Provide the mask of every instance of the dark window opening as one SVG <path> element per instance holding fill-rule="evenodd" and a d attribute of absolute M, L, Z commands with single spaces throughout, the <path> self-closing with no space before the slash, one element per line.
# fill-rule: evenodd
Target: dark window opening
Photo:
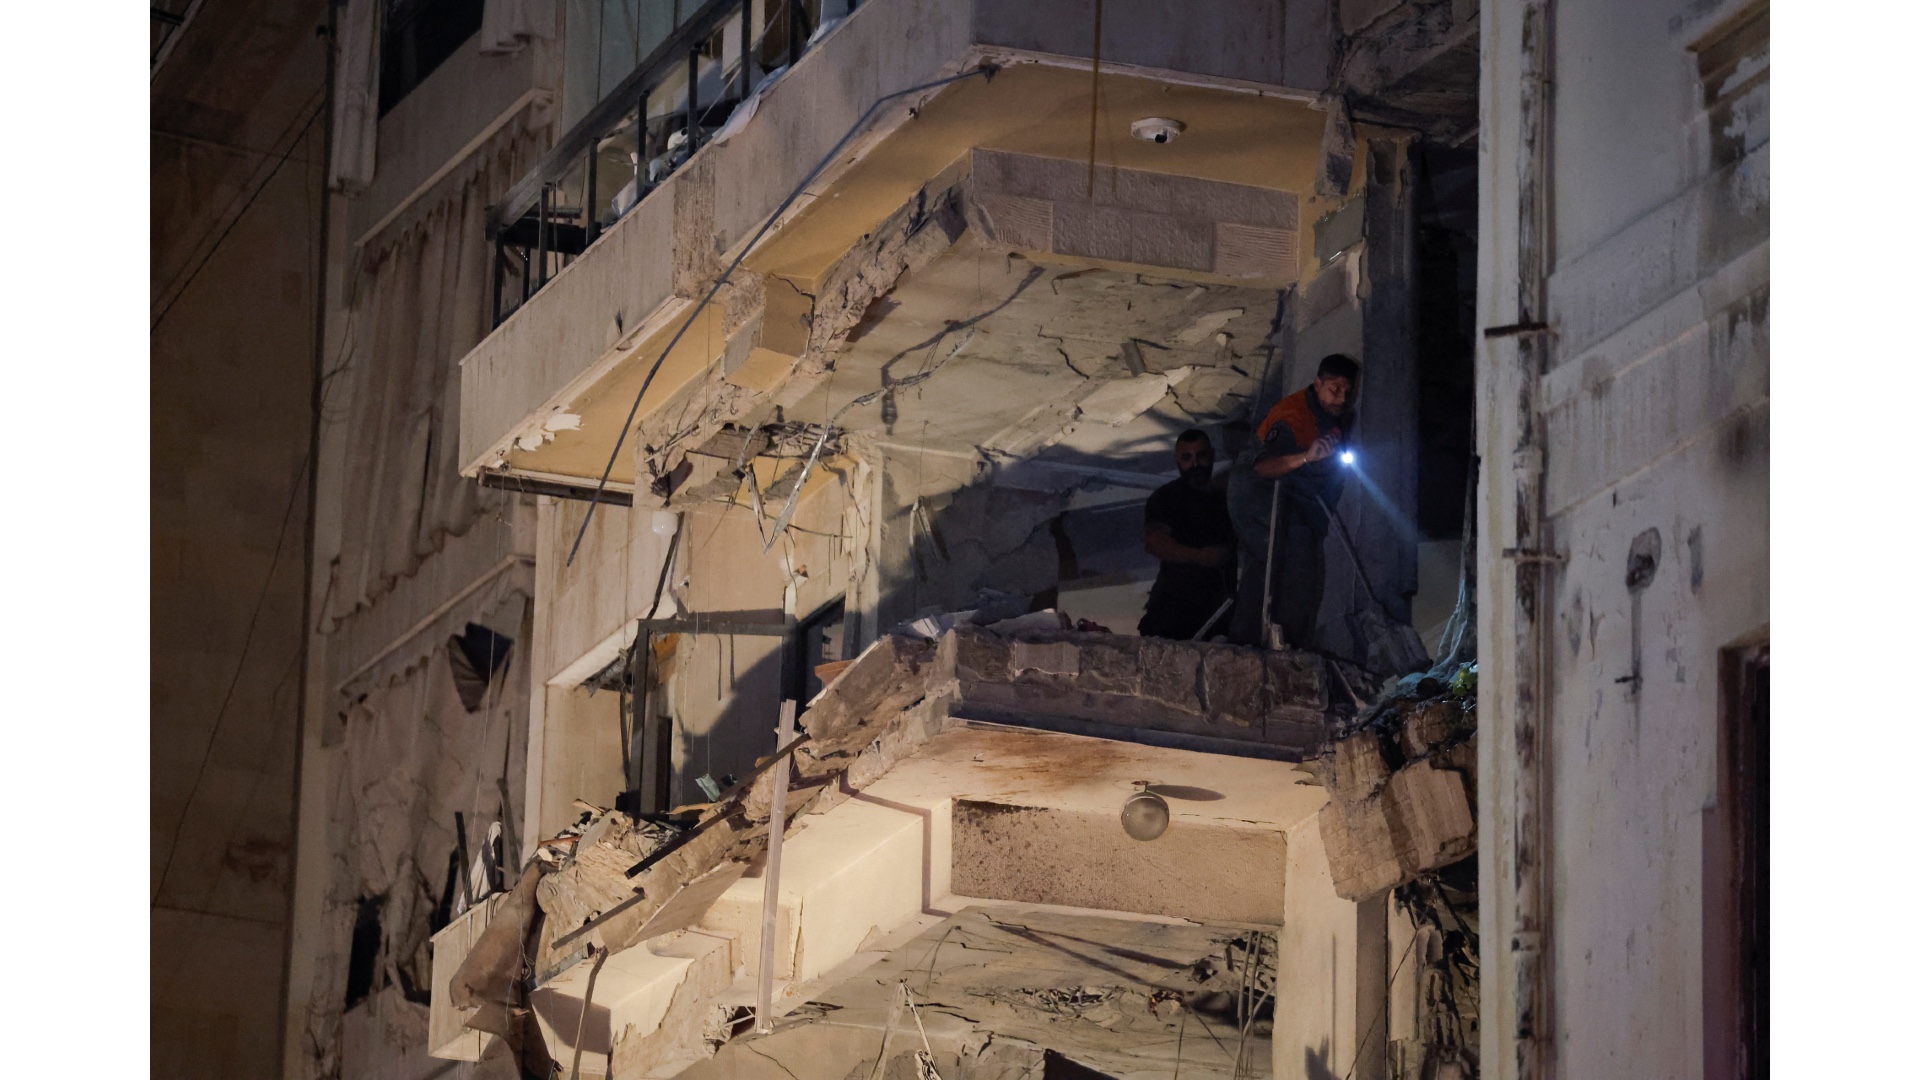
<path fill-rule="evenodd" d="M 484 6 L 483 0 L 386 0 L 381 36 L 378 114 L 384 116 L 421 83 L 480 29 Z"/>
<path fill-rule="evenodd" d="M 804 713 L 808 702 L 824 688 L 827 680 L 821 678 L 820 668 L 824 665 L 854 659 L 845 655 L 846 629 L 844 597 L 823 606 L 796 626 L 782 653 L 783 664 L 782 697 L 797 701 L 797 713 Z M 830 668 L 827 673 L 831 677 L 835 672 Z"/>
<path fill-rule="evenodd" d="M 469 622 L 463 633 L 449 637 L 448 651 L 453 680 L 462 703 L 468 713 L 477 712 L 485 702 L 487 690 L 505 666 L 514 640 L 481 625 Z"/>
<path fill-rule="evenodd" d="M 386 897 L 380 895 L 361 898 L 358 903 L 355 923 L 352 934 L 345 997 L 345 1008 L 350 1009 L 368 997 L 374 989 L 382 943 L 381 917 Z"/>
<path fill-rule="evenodd" d="M 1473 455 L 1475 282 L 1476 278 L 1477 150 L 1473 143 L 1454 149 L 1422 143 L 1412 152 L 1415 175 L 1415 332 L 1418 343 L 1418 440 L 1417 526 L 1424 539 L 1449 540 L 1464 536 L 1467 491 Z"/>
<path fill-rule="evenodd" d="M 1721 713 L 1715 806 L 1703 816 L 1703 925 L 1705 1038 L 1705 1076 L 1710 1080 L 1763 1080 L 1768 1075 L 1769 885 L 1769 650 L 1766 644 L 1723 650 L 1721 661 Z"/>

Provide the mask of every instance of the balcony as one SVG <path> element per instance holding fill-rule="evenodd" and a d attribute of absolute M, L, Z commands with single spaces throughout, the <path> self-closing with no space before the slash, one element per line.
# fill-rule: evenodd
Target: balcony
<path fill-rule="evenodd" d="M 887 354 L 856 359 L 859 340 L 883 329 L 886 340 L 983 316 L 980 297 L 891 295 L 915 273 L 961 278 L 1013 252 L 1053 276 L 1108 272 L 1129 286 L 1136 274 L 1218 290 L 1220 325 L 1246 348 L 1263 336 L 1275 291 L 1318 273 L 1314 222 L 1339 203 L 1313 195 L 1324 117 L 1308 105 L 1325 80 L 1326 27 L 1301 10 L 1225 0 L 1195 5 L 1172 25 L 1157 4 L 1106 4 L 1093 170 L 1086 168 L 1093 103 L 1092 12 L 984 0 L 974 5 L 872 0 L 826 30 L 776 79 L 751 91 L 769 62 L 768 40 L 741 33 L 743 7 L 709 3 L 615 94 L 576 127 L 496 215 L 503 321 L 463 362 L 461 452 L 470 476 L 591 489 L 606 469 L 615 498 L 656 502 L 679 487 L 667 477 L 722 428 L 793 410 L 834 371 L 841 402 L 884 387 L 900 376 Z M 1061 395 L 1081 376 L 1024 362 L 1009 349 L 975 352 L 975 384 L 1005 388 L 976 405 L 991 415 Z M 1087 351 L 1116 355 L 1134 338 L 1158 343 L 1187 328 L 1208 345 L 1207 326 L 1130 324 L 1119 318 L 1091 335 Z M 846 430 L 901 428 L 905 414 L 847 418 L 803 405 L 806 422 Z M 1171 144 L 1133 137 L 1133 120 L 1166 116 L 1183 126 Z M 707 420 L 686 431 L 653 428 L 666 404 Z M 920 209 L 947 199 L 950 213 L 938 236 L 922 231 Z M 1148 358 L 1116 373 L 1126 378 L 1181 366 Z M 630 411 L 643 434 L 615 456 Z M 957 81 L 891 100 L 901 90 L 957 76 Z M 954 431 L 948 443 L 977 446 L 979 431 Z M 1216 398 L 1235 389 L 1218 380 L 1201 388 Z"/>

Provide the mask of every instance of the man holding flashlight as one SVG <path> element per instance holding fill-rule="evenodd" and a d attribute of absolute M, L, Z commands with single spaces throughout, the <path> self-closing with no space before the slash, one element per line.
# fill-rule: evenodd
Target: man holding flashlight
<path fill-rule="evenodd" d="M 1313 647 L 1325 575 L 1324 542 L 1330 521 L 1324 508 L 1337 505 L 1353 455 L 1346 445 L 1354 420 L 1353 405 L 1360 365 L 1345 354 L 1330 354 L 1321 360 L 1313 383 L 1277 403 L 1256 428 L 1256 444 L 1238 458 L 1229 478 L 1229 505 L 1240 548 L 1239 594 L 1231 639 L 1244 644 L 1260 644 L 1263 602 L 1288 646 Z"/>

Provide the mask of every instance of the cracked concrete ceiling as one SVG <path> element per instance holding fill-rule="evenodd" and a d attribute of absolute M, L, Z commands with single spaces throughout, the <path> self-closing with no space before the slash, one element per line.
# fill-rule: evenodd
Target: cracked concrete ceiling
<path fill-rule="evenodd" d="M 893 444 L 968 455 L 982 449 L 992 455 L 1158 474 L 1165 471 L 1172 435 L 1189 426 L 1222 422 L 1243 415 L 1268 359 L 1264 345 L 1277 301 L 1276 291 L 1151 279 L 1122 271 L 1048 266 L 989 249 L 969 232 L 927 269 L 897 286 L 839 358 L 834 374 L 786 412 L 786 418 L 871 434 Z M 849 404 L 891 387 L 865 404 Z"/>

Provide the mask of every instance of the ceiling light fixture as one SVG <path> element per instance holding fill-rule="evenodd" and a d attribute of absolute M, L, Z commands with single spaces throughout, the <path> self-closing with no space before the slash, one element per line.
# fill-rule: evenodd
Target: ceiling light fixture
<path fill-rule="evenodd" d="M 1132 136 L 1142 141 L 1162 145 L 1172 142 L 1185 130 L 1185 124 L 1179 120 L 1161 117 L 1150 117 L 1134 121 L 1131 126 Z"/>

